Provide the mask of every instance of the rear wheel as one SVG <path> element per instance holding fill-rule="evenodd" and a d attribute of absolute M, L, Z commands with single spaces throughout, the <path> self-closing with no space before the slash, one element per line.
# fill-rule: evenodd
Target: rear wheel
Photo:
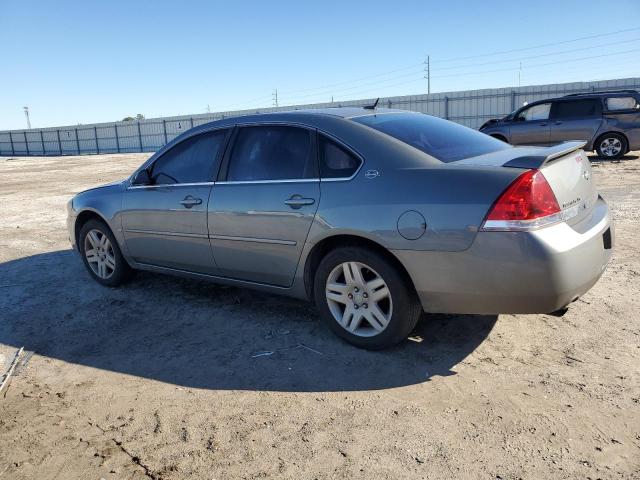
<path fill-rule="evenodd" d="M 626 140 L 622 135 L 614 133 L 609 133 L 601 136 L 596 142 L 596 151 L 599 157 L 611 159 L 620 159 L 627 151 L 627 144 Z"/>
<path fill-rule="evenodd" d="M 332 251 L 323 258 L 316 272 L 314 287 L 314 295 L 317 306 L 323 319 L 338 336 L 359 347 L 369 349 L 381 349 L 389 347 L 405 339 L 414 328 L 422 312 L 422 308 L 415 292 L 409 282 L 393 263 L 383 256 L 374 251 L 358 247 L 343 247 Z"/>
<path fill-rule="evenodd" d="M 89 220 L 81 229 L 78 240 L 78 247 L 85 266 L 92 277 L 99 283 L 105 286 L 114 287 L 121 284 L 130 278 L 132 270 L 123 257 L 116 240 L 111 231 L 104 222 L 97 220 Z"/>

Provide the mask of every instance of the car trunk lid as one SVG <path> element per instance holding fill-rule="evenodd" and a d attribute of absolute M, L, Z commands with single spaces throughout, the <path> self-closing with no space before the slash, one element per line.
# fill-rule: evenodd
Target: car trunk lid
<path fill-rule="evenodd" d="M 527 169 L 538 169 L 543 173 L 553 192 L 568 224 L 573 225 L 578 223 L 591 212 L 596 202 L 598 195 L 592 176 L 591 164 L 582 148 L 586 142 L 572 141 L 549 147 L 518 147 L 455 162 L 450 165 L 472 165 Z"/>

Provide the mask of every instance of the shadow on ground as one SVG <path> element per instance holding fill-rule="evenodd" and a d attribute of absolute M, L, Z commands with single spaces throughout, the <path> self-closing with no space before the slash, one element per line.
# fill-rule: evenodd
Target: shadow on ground
<path fill-rule="evenodd" d="M 265 293 L 140 272 L 128 285 L 118 289 L 109 289 L 93 283 L 75 252 L 66 250 L 37 255 L 0 264 L 0 343 L 24 348 L 38 354 L 77 364 L 195 388 L 285 391 L 345 391 L 382 389 L 425 382 L 434 375 L 453 375 L 451 369 L 473 351 L 487 336 L 496 321 L 497 316 L 426 316 L 413 333 L 420 341 L 407 341 L 395 348 L 381 352 L 369 352 L 357 349 L 339 340 L 319 320 L 311 304 Z"/>
<path fill-rule="evenodd" d="M 614 160 L 593 155 L 588 157 L 591 163 L 618 163 L 633 160 L 637 160 L 640 156 L 633 154 L 627 154 L 619 159 Z"/>

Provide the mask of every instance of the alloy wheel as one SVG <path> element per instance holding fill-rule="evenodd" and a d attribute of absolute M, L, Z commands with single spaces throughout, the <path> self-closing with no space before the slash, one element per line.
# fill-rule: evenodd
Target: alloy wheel
<path fill-rule="evenodd" d="M 344 262 L 335 267 L 331 272 L 327 279 L 325 295 L 330 310 L 336 322 L 346 330 L 355 335 L 363 337 L 370 337 L 380 334 L 388 325 L 392 317 L 393 307 L 391 293 L 384 279 L 372 268 L 360 262 Z"/>
<path fill-rule="evenodd" d="M 603 139 L 600 145 L 600 149 L 603 154 L 608 157 L 613 157 L 619 154 L 622 149 L 622 143 L 619 138 L 613 137 L 610 137 Z"/>
<path fill-rule="evenodd" d="M 96 229 L 92 229 L 86 235 L 84 241 L 84 254 L 89 266 L 96 275 L 102 279 L 107 279 L 112 276 L 116 268 L 116 264 L 114 251 L 109 239 L 104 233 Z"/>

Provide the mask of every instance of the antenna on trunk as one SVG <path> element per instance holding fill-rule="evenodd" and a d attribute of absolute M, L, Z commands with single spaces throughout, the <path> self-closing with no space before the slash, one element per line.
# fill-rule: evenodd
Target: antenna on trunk
<path fill-rule="evenodd" d="M 379 102 L 380 98 L 378 97 L 374 103 L 373 105 L 369 105 L 362 107 L 365 109 L 374 110 L 377 106 Z"/>

